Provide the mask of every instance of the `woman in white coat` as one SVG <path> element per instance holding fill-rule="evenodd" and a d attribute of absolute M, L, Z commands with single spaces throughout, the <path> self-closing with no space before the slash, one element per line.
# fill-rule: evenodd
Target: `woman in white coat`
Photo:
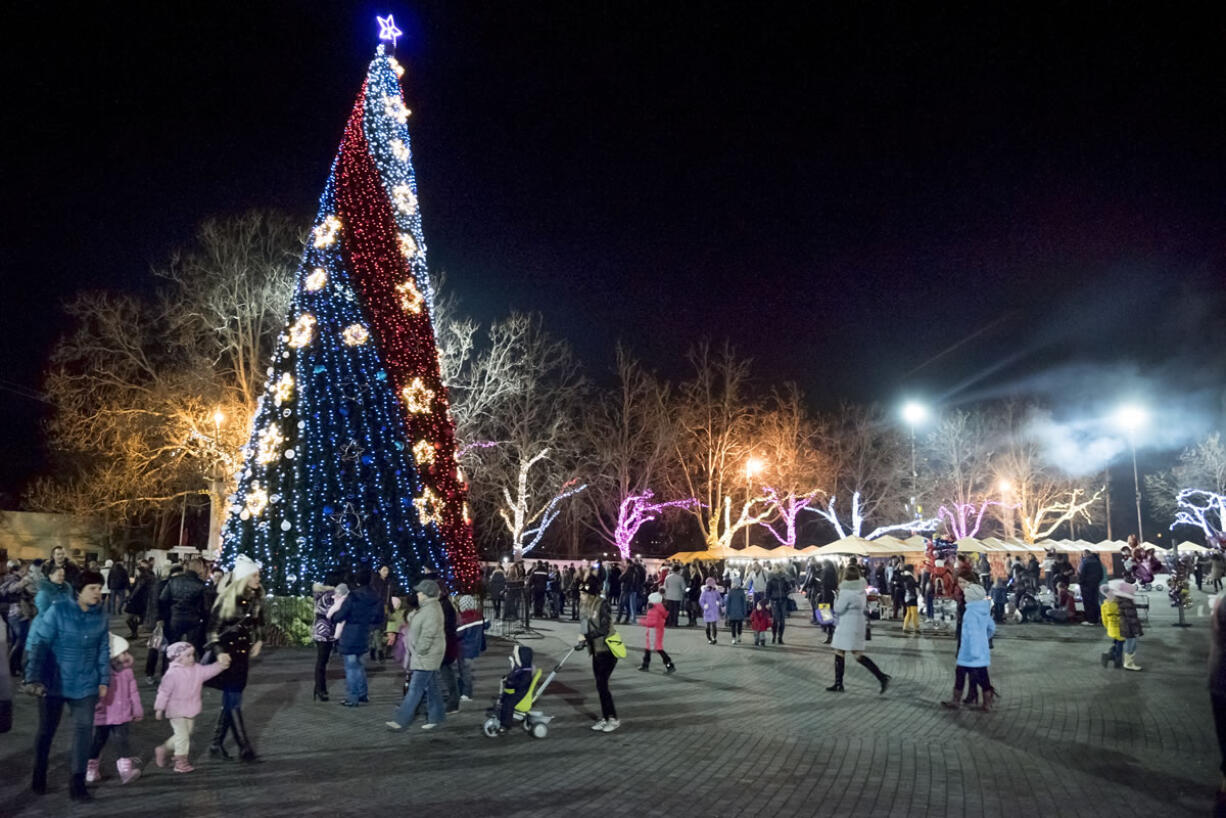
<path fill-rule="evenodd" d="M 848 565 L 844 572 L 832 610 L 837 618 L 832 644 L 835 651 L 835 683 L 826 690 L 833 692 L 844 691 L 845 654 L 850 651 L 857 661 L 872 673 L 880 683 L 880 693 L 885 694 L 891 677 L 881 671 L 873 661 L 863 654 L 866 638 L 866 582 L 862 579 L 859 567 L 854 563 Z"/>

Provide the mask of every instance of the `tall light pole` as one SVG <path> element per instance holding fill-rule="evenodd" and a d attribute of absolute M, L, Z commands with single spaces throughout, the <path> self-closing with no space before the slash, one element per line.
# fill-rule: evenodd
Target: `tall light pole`
<path fill-rule="evenodd" d="M 219 552 L 220 528 L 220 505 L 219 498 L 222 482 L 222 468 L 220 458 L 220 427 L 226 418 L 220 407 L 213 413 L 214 429 L 214 446 L 218 456 L 209 476 L 210 483 L 209 526 L 209 532 L 205 550 L 215 555 Z"/>
<path fill-rule="evenodd" d="M 749 505 L 752 501 L 752 478 L 763 471 L 765 463 L 762 459 L 752 456 L 746 460 L 747 497 L 746 514 L 748 516 L 748 509 Z M 750 526 L 746 525 L 745 530 L 745 546 L 747 549 L 750 545 Z"/>
<path fill-rule="evenodd" d="M 918 492 L 918 481 L 915 436 L 915 428 L 927 419 L 929 413 L 927 407 L 915 401 L 908 401 L 903 406 L 901 412 L 904 421 L 908 425 L 910 433 L 911 465 L 911 504 L 913 512 L 918 519 L 920 515 L 916 503 L 916 499 Z"/>
<path fill-rule="evenodd" d="M 1137 516 L 1137 528 L 1138 542 L 1144 543 L 1144 539 L 1142 527 L 1141 494 L 1139 483 L 1139 472 L 1137 463 L 1135 442 L 1136 432 L 1147 423 L 1148 415 L 1144 409 L 1135 405 L 1125 405 L 1118 410 L 1116 417 L 1117 424 L 1127 431 L 1131 451 L 1134 476 L 1134 485 Z"/>

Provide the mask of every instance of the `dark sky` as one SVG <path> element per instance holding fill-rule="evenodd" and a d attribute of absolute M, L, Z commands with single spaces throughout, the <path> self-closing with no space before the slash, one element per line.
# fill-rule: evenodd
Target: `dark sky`
<path fill-rule="evenodd" d="M 1221 413 L 1226 317 L 1226 16 L 1194 4 L 1133 9 L 1117 3 L 1014 3 L 1012 12 L 970 4 L 924 16 L 907 5 L 848 4 L 839 13 L 786 3 L 449 2 L 388 4 L 301 2 L 106 4 L 69 12 L 40 2 L 13 3 L 5 24 L 6 123 L 0 406 L 5 421 L 0 486 L 15 492 L 40 465 L 39 403 L 17 392 L 38 389 L 49 348 L 66 327 L 59 305 L 79 288 L 149 288 L 149 267 L 188 242 L 198 221 L 255 206 L 280 206 L 307 221 L 313 214 L 345 121 L 377 42 L 374 14 L 393 11 L 406 33 L 397 54 L 406 65 L 415 163 L 432 270 L 444 272 L 465 308 L 486 321 L 517 309 L 541 311 L 550 330 L 571 340 L 596 375 L 606 372 L 619 338 L 662 373 L 681 374 L 683 351 L 700 336 L 730 337 L 766 383 L 797 379 L 819 408 L 844 399 L 893 401 L 917 393 L 950 404 L 1023 390 L 1052 394 L 1151 387 L 1166 401 L 1188 384 Z"/>

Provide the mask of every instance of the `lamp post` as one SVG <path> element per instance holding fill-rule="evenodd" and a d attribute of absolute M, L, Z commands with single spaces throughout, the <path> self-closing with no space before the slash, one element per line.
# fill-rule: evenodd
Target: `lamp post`
<path fill-rule="evenodd" d="M 1135 405 L 1125 405 L 1118 410 L 1116 417 L 1118 425 L 1127 431 L 1131 453 L 1134 475 L 1134 486 L 1138 528 L 1137 527 L 1138 542 L 1144 543 L 1144 539 L 1142 527 L 1141 494 L 1139 483 L 1139 472 L 1137 463 L 1135 441 L 1136 431 L 1146 424 L 1148 417 L 1144 409 Z"/>
<path fill-rule="evenodd" d="M 746 460 L 747 497 L 746 516 L 748 515 L 748 510 L 749 506 L 752 501 L 752 478 L 761 472 L 765 468 L 765 463 L 762 459 L 752 456 Z M 750 526 L 746 524 L 745 531 L 745 546 L 747 549 L 750 545 Z"/>
<path fill-rule="evenodd" d="M 927 418 L 929 413 L 927 407 L 915 401 L 908 401 L 903 406 L 901 412 L 904 421 L 908 425 L 910 433 L 911 473 L 911 504 L 913 512 L 917 518 L 920 516 L 916 503 L 918 491 L 917 460 L 916 456 L 915 433 L 916 426 L 923 423 Z"/>
<path fill-rule="evenodd" d="M 220 458 L 218 457 L 209 475 L 210 487 L 209 496 L 210 500 L 209 509 L 209 531 L 206 549 L 209 553 L 216 554 L 220 551 L 220 526 L 219 513 L 220 509 L 219 496 L 221 489 L 222 479 Z M 216 452 L 220 454 L 220 427 L 226 418 L 223 412 L 220 408 L 213 413 L 214 429 L 214 445 Z"/>

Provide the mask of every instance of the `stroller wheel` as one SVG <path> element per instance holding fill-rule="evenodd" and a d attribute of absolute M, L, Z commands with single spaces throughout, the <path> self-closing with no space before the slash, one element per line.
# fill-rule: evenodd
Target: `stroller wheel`
<path fill-rule="evenodd" d="M 492 717 L 486 719 L 483 724 L 482 729 L 484 735 L 491 738 L 495 737 L 499 734 L 501 725 L 499 719 Z"/>
<path fill-rule="evenodd" d="M 532 734 L 535 738 L 542 739 L 546 737 L 548 733 L 547 724 L 539 723 L 534 725 L 531 730 Z"/>
<path fill-rule="evenodd" d="M 526 732 L 532 733 L 535 723 L 530 721 L 529 719 L 525 718 L 523 721 L 523 727 Z"/>

